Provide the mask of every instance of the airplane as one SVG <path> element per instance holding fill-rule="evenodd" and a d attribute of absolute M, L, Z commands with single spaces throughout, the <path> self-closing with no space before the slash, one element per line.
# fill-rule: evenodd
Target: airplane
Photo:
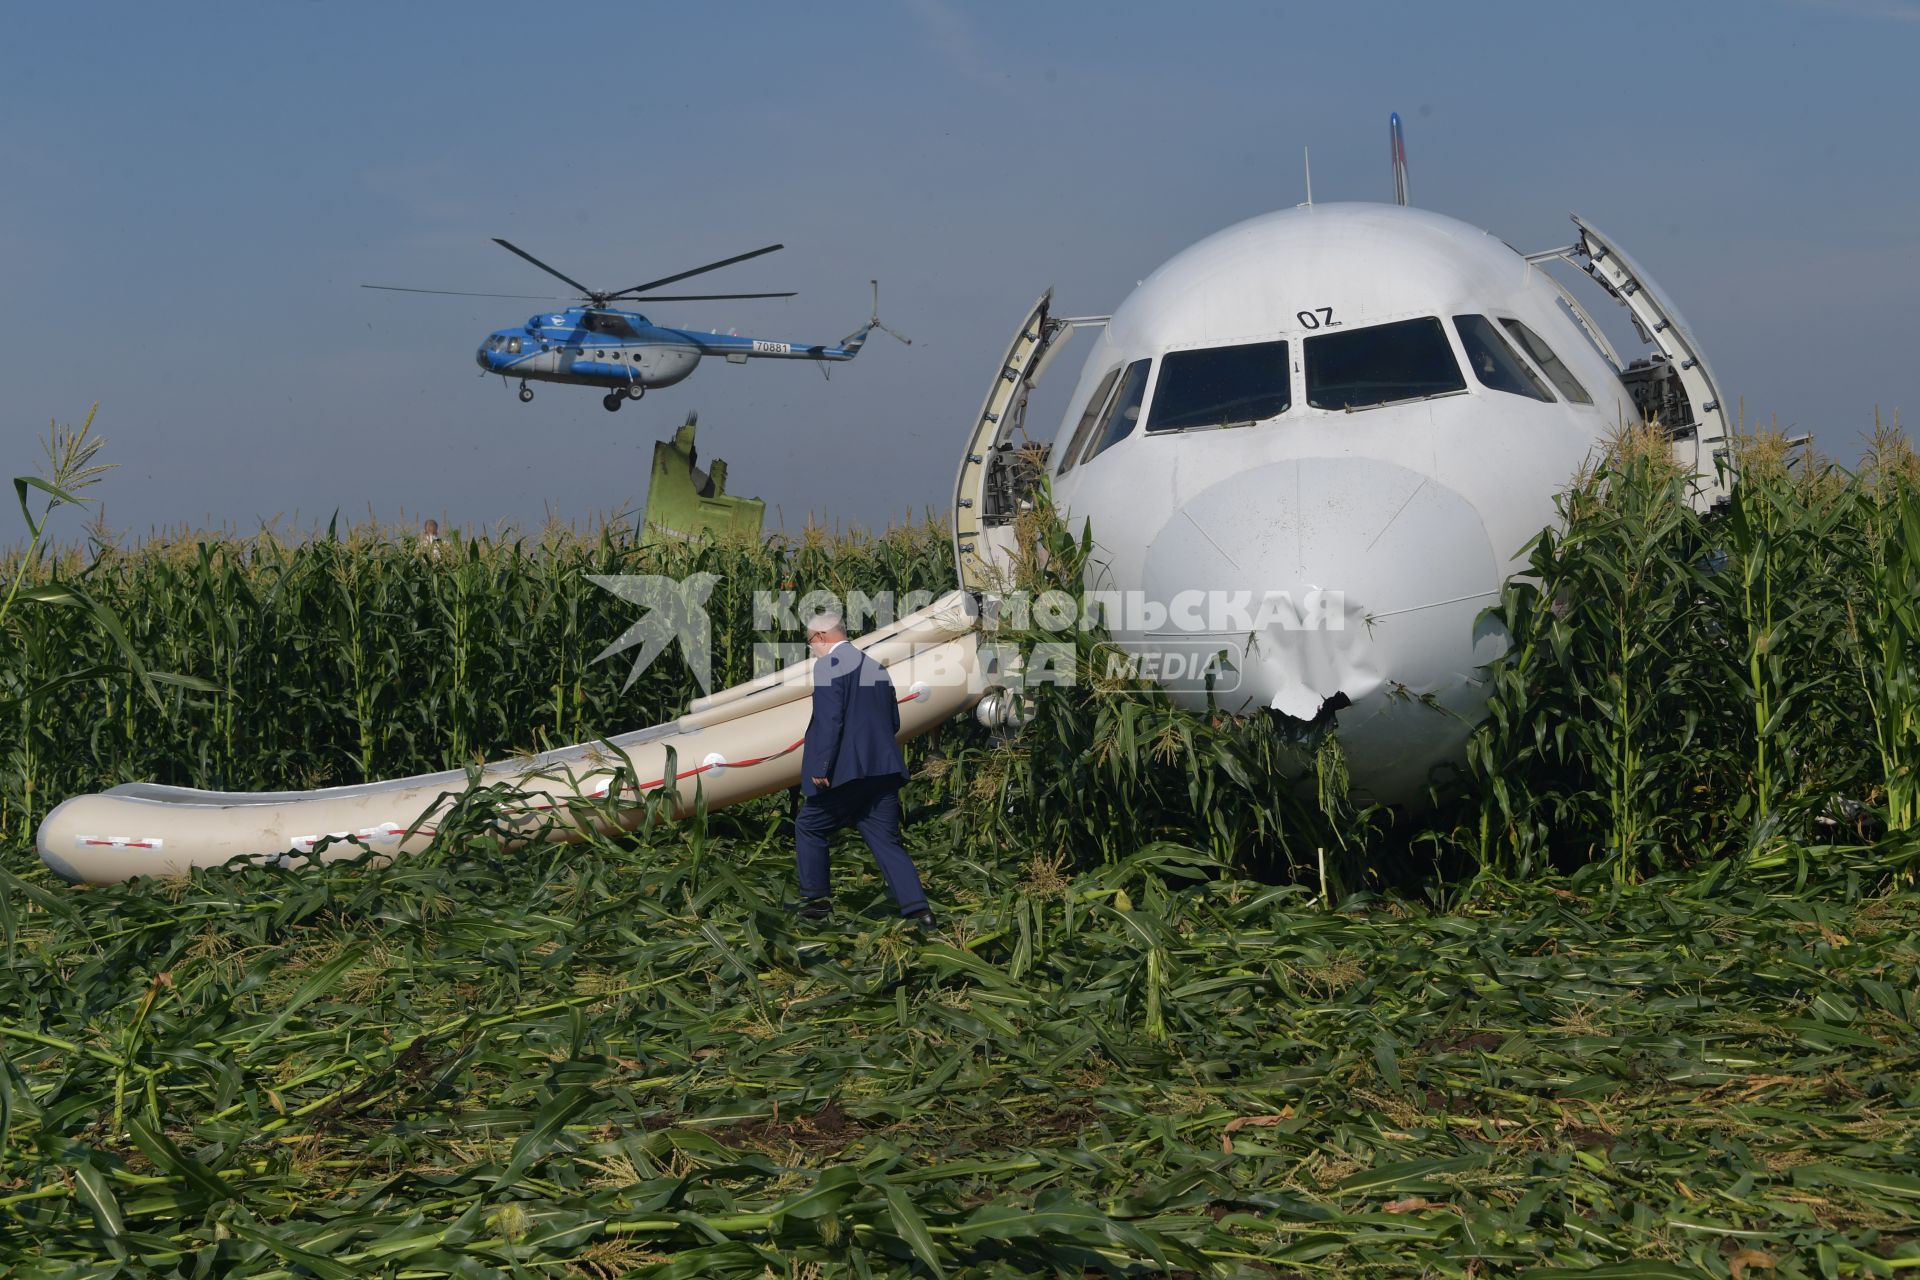
<path fill-rule="evenodd" d="M 1110 316 L 1054 316 L 1050 290 L 1024 320 L 995 377 L 961 460 L 955 494 L 955 548 L 962 584 L 989 596 L 1012 575 L 1017 518 L 1044 482 L 1075 535 L 1090 527 L 1093 549 L 1085 586 L 1134 602 L 1111 628 L 1117 647 L 1182 705 L 1336 726 L 1356 793 L 1389 803 L 1417 801 L 1462 762 L 1468 735 L 1487 707 L 1485 669 L 1509 644 L 1488 610 L 1532 537 L 1556 521 L 1555 497 L 1624 424 L 1657 423 L 1692 480 L 1694 505 L 1704 511 L 1726 495 L 1728 421 L 1719 389 L 1688 326 L 1643 268 L 1578 214 L 1573 244 L 1529 254 L 1468 223 L 1407 205 L 1404 143 L 1397 114 L 1391 121 L 1394 203 L 1311 203 L 1253 217 L 1197 242 L 1149 274 Z M 1070 335 L 1098 332 L 1057 432 L 1026 437 L 1026 399 Z M 1628 310 L 1649 355 L 1626 362 L 1549 263 L 1581 269 Z M 975 709 L 984 724 L 1017 727 L 1023 702 L 1015 678 Z"/>
<path fill-rule="evenodd" d="M 1054 315 L 1050 290 L 1027 313 L 997 366 L 960 458 L 953 502 L 957 591 L 857 641 L 888 664 L 901 699 L 903 736 L 929 732 L 969 707 L 989 729 L 1017 730 L 1027 715 L 1020 660 L 976 628 L 1013 601 L 1023 521 L 1048 491 L 1072 531 L 1092 536 L 1086 587 L 1120 597 L 1115 647 L 1181 705 L 1336 728 L 1356 798 L 1413 806 L 1446 783 L 1488 701 L 1485 669 L 1510 642 L 1488 613 L 1530 539 L 1557 520 L 1555 497 L 1623 425 L 1656 423 L 1693 483 L 1693 504 L 1708 510 L 1727 495 L 1729 426 L 1721 395 L 1691 330 L 1645 270 L 1583 218 L 1573 243 L 1527 255 L 1468 223 L 1408 206 L 1404 145 L 1392 120 L 1395 203 L 1312 203 L 1253 217 L 1197 242 L 1155 270 L 1108 316 Z M 415 851 L 431 841 L 435 817 L 469 775 L 457 772 L 303 792 L 226 793 L 135 783 L 65 801 L 41 823 L 40 857 L 62 877 L 98 883 L 291 851 L 333 857 Z M 697 778 L 709 810 L 794 785 L 812 672 L 806 662 L 693 701 L 686 715 L 648 729 L 494 766 L 486 777 L 539 796 L 514 819 L 531 830 L 627 787 L 642 793 Z M 1028 439 L 1028 398 L 1076 332 L 1099 332 L 1052 438 Z M 1546 269 L 1556 263 L 1580 269 L 1626 308 L 1649 355 L 1625 361 L 1573 293 Z M 635 826 L 650 809 L 632 804 L 617 821 Z M 632 764 L 609 772 L 607 747 Z"/>
<path fill-rule="evenodd" d="M 879 321 L 876 280 L 872 282 L 874 308 L 868 322 L 835 344 L 775 341 L 732 334 L 674 328 L 653 323 L 645 315 L 613 306 L 617 302 L 699 301 L 793 297 L 793 292 L 670 295 L 651 292 L 667 285 L 780 250 L 777 243 L 617 291 L 592 290 L 506 240 L 495 237 L 494 242 L 579 291 L 581 304 L 531 316 L 524 324 L 492 332 L 475 353 L 481 370 L 518 383 L 521 402 L 534 399 L 533 380 L 604 388 L 603 407 L 616 412 L 626 400 L 640 400 L 648 389 L 674 385 L 688 377 L 704 357 L 717 356 L 737 365 L 752 359 L 810 360 L 824 364 L 854 360 L 876 328 L 909 345 L 911 341 Z M 465 292 L 368 284 L 369 289 L 454 296 L 545 299 L 540 296 Z"/>

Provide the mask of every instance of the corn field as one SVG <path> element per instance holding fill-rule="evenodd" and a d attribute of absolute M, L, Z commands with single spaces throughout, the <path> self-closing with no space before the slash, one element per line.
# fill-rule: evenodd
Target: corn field
<path fill-rule="evenodd" d="M 1794 466 L 1778 436 L 1748 440 L 1728 510 L 1704 519 L 1680 499 L 1683 484 L 1657 438 L 1628 437 L 1608 466 L 1574 485 L 1562 499 L 1563 529 L 1543 532 L 1530 551 L 1527 575 L 1511 581 L 1499 608 L 1516 648 L 1494 671 L 1493 716 L 1471 744 L 1478 803 L 1471 851 L 1477 865 L 1523 877 L 1548 864 L 1605 862 L 1622 878 L 1723 857 L 1770 863 L 1804 858 L 1804 846 L 1835 826 L 1885 829 L 1899 848 L 1913 847 L 1920 782 L 1920 465 L 1903 437 L 1883 429 L 1858 476 L 1812 459 Z"/>
<path fill-rule="evenodd" d="M 931 937 L 905 931 L 852 833 L 835 846 L 836 918 L 794 918 L 790 810 L 779 795 L 679 824 L 504 854 L 486 836 L 507 793 L 478 790 L 443 821 L 430 851 L 391 864 L 244 868 L 80 891 L 50 878 L 30 849 L 34 823 L 65 796 L 136 778 L 231 789 L 306 787 L 443 768 L 646 725 L 683 709 L 687 671 L 664 658 L 625 691 L 626 663 L 594 659 L 634 618 L 588 574 L 713 572 L 716 688 L 752 674 L 753 591 L 941 592 L 953 576 L 943 527 L 763 543 L 661 542 L 616 526 L 420 543 L 391 529 L 60 545 L 30 508 L 31 541 L 4 565 L 0 706 L 9 724 L 0 794 L 0 1273 L 52 1277 L 1448 1276 L 1676 1280 L 1912 1274 L 1920 1265 L 1920 895 L 1913 889 L 1920 781 L 1920 464 L 1890 431 L 1855 473 L 1751 440 L 1729 508 L 1695 515 L 1661 450 L 1634 436 L 1568 490 L 1497 609 L 1512 638 L 1462 773 L 1422 806 L 1385 810 L 1348 794 L 1337 731 L 1178 710 L 1146 689 L 1042 688 L 1023 732 L 1001 740 L 963 719 L 912 746 L 906 832 L 943 922 Z M 1035 584 L 1073 586 L 1088 543 L 1037 513 L 1029 533 Z M 40 488 L 76 499 L 92 457 L 80 432 Z"/>
<path fill-rule="evenodd" d="M 148 668 L 194 679 L 201 688 L 163 683 L 158 699 L 147 697 L 115 660 L 115 642 L 84 609 L 17 610 L 9 624 L 7 676 L 36 694 L 16 700 L 0 795 L 0 832 L 24 841 L 40 817 L 63 797 L 134 778 L 222 790 L 303 789 L 434 771 L 605 736 L 674 717 L 696 691 L 677 647 L 627 689 L 628 661 L 594 659 L 641 614 L 633 605 L 588 580 L 592 575 L 714 575 L 712 681 L 716 690 L 754 676 L 754 592 L 929 596 L 952 589 L 951 550 L 945 526 L 931 521 L 870 537 L 809 531 L 789 541 L 667 540 L 608 523 L 587 534 L 553 528 L 539 536 L 455 537 L 424 545 L 407 531 L 365 527 L 290 543 L 275 536 L 195 538 L 67 552 L 38 567 L 118 613 L 124 632 Z M 48 686 L 60 672 L 95 673 Z"/>

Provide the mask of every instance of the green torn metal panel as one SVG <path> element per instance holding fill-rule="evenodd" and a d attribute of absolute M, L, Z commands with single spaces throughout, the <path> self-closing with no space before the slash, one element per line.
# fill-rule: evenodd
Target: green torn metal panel
<path fill-rule="evenodd" d="M 697 466 L 695 439 L 698 413 L 690 413 L 685 423 L 678 428 L 672 440 L 655 443 L 644 522 L 645 527 L 690 537 L 706 531 L 723 536 L 733 531 L 757 537 L 764 525 L 764 500 L 726 495 L 727 463 L 716 458 L 705 471 Z"/>

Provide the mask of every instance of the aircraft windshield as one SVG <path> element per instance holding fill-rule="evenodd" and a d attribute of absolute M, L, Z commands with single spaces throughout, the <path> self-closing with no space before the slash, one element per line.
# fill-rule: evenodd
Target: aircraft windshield
<path fill-rule="evenodd" d="M 1144 359 L 1131 362 L 1104 413 L 1094 441 L 1082 462 L 1087 462 L 1131 433 L 1138 424 L 1151 360 Z"/>
<path fill-rule="evenodd" d="M 1433 316 L 1308 337 L 1305 341 L 1307 403 L 1320 409 L 1355 409 L 1464 391 L 1466 386 L 1439 320 Z"/>
<path fill-rule="evenodd" d="M 1164 357 L 1147 423 L 1149 433 L 1253 423 L 1277 416 L 1290 408 L 1290 373 L 1286 340 L 1171 352 Z"/>
<path fill-rule="evenodd" d="M 1492 389 L 1545 402 L 1552 402 L 1553 397 L 1539 377 L 1533 373 L 1500 335 L 1492 323 L 1482 314 L 1454 316 L 1454 323 L 1471 367 L 1480 382 Z"/>
<path fill-rule="evenodd" d="M 1592 398 L 1542 338 L 1517 319 L 1503 319 L 1502 323 L 1568 401 L 1579 404 L 1592 405 Z"/>
<path fill-rule="evenodd" d="M 1113 385 L 1121 371 L 1121 366 L 1116 366 L 1105 374 L 1096 386 L 1066 447 L 1062 452 L 1056 474 L 1062 475 L 1071 470 L 1109 397 Z"/>

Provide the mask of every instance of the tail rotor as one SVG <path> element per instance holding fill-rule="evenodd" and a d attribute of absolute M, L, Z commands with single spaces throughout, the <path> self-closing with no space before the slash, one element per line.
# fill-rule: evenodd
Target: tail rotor
<path fill-rule="evenodd" d="M 912 345 L 912 340 L 896 330 L 886 325 L 880 320 L 878 310 L 878 280 L 873 278 L 870 282 L 872 290 L 872 310 L 869 321 L 842 341 L 841 345 L 856 353 L 860 349 L 871 332 L 877 330 L 885 333 L 906 345 Z"/>

